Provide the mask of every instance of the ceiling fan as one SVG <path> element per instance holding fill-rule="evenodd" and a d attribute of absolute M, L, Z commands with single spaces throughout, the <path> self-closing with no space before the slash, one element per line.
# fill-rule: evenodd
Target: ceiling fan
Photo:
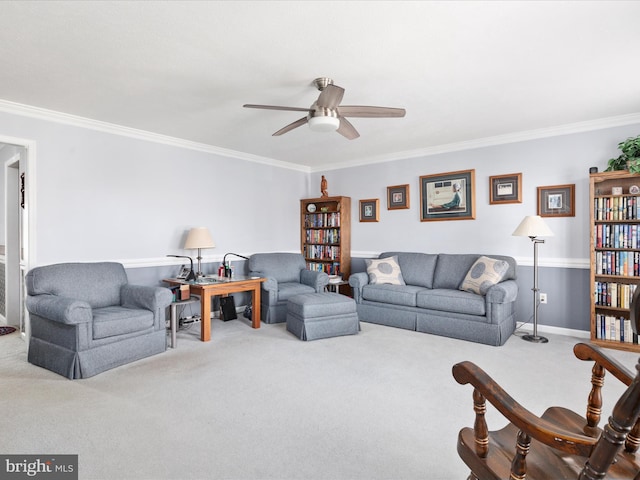
<path fill-rule="evenodd" d="M 246 104 L 242 107 L 249 108 L 307 112 L 306 116 L 295 121 L 274 133 L 273 136 L 279 136 L 305 124 L 309 125 L 312 130 L 325 132 L 336 131 L 351 141 L 360 136 L 356 129 L 345 117 L 377 118 L 392 117 L 405 117 L 405 109 L 397 108 L 370 106 L 340 106 L 344 93 L 344 88 L 334 85 L 332 79 L 324 77 L 314 79 L 314 84 L 321 93 L 316 101 L 308 108 L 264 105 Z"/>

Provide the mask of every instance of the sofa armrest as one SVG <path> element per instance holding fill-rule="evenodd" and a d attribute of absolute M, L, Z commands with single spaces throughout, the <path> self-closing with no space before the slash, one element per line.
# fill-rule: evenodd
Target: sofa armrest
<path fill-rule="evenodd" d="M 369 283 L 369 275 L 365 272 L 358 272 L 350 275 L 349 280 L 349 284 L 353 290 L 353 297 L 356 303 L 360 303 L 362 299 L 362 288 Z"/>
<path fill-rule="evenodd" d="M 137 308 L 146 309 L 155 312 L 156 310 L 168 307 L 172 302 L 172 295 L 170 289 L 163 287 L 153 287 L 147 286 L 126 284 L 121 287 L 121 305 L 127 308 Z"/>
<path fill-rule="evenodd" d="M 518 292 L 518 287 L 515 280 L 506 280 L 490 287 L 486 294 L 486 303 L 498 303 L 502 304 L 514 302 L 516 300 Z"/>
<path fill-rule="evenodd" d="M 86 302 L 65 297 L 50 295 L 39 295 L 35 296 L 28 296 L 26 300 L 26 307 L 30 314 L 36 315 L 45 319 L 71 325 L 91 322 L 93 318 L 91 306 Z"/>
<path fill-rule="evenodd" d="M 316 292 L 319 293 L 323 291 L 325 286 L 329 284 L 329 276 L 324 272 L 313 271 L 304 269 L 300 273 L 300 283 L 307 285 L 315 289 Z"/>

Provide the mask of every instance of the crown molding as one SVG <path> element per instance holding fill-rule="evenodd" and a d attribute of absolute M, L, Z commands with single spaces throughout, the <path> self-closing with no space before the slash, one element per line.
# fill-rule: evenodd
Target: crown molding
<path fill-rule="evenodd" d="M 0 99 L 0 111 L 12 114 L 79 127 L 116 135 L 228 157 L 307 173 L 330 170 L 335 170 L 410 159 L 513 143 L 629 125 L 640 123 L 640 113 L 631 114 L 520 132 L 466 141 L 392 153 L 378 156 L 361 158 L 353 161 L 339 164 L 330 163 L 317 167 L 312 167 L 290 163 L 279 160 L 169 136 L 55 111 Z"/>
<path fill-rule="evenodd" d="M 256 163 L 309 173 L 309 167 L 251 154 L 223 148 L 160 134 L 78 116 L 32 106 L 21 104 L 0 99 L 0 111 L 7 113 L 63 124 L 146 141 L 218 155 Z"/>
<path fill-rule="evenodd" d="M 314 172 L 322 170 L 336 170 L 374 164 L 425 157 L 459 151 L 469 150 L 540 139 L 604 129 L 636 124 L 640 123 L 640 113 L 634 113 L 625 115 L 550 127 L 501 135 L 454 143 L 434 146 L 421 149 L 410 150 L 373 157 L 364 158 L 341 164 L 328 164 L 321 167 L 315 167 L 310 171 Z"/>

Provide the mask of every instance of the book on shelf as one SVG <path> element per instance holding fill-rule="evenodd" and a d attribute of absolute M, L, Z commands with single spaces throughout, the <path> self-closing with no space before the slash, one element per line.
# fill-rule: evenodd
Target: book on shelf
<path fill-rule="evenodd" d="M 340 275 L 341 273 L 340 266 L 340 262 L 329 262 L 325 263 L 315 262 L 307 262 L 307 267 L 309 270 L 323 272 L 327 273 L 329 275 Z"/>
<path fill-rule="evenodd" d="M 633 333 L 630 319 L 622 317 L 617 317 L 612 315 L 596 314 L 596 338 L 602 340 L 617 341 L 623 343 L 627 343 L 638 344 L 638 335 Z"/>
<path fill-rule="evenodd" d="M 595 305 L 617 308 L 628 309 L 630 308 L 632 298 L 637 286 L 636 284 L 629 284 L 613 282 L 606 282 L 596 281 L 594 287 L 595 287 L 594 292 L 595 297 L 594 299 Z"/>
<path fill-rule="evenodd" d="M 612 220 L 616 221 L 625 220 L 635 220 L 640 218 L 640 196 L 605 196 L 603 197 L 598 197 L 594 199 L 594 218 L 599 221 L 606 220 Z"/>

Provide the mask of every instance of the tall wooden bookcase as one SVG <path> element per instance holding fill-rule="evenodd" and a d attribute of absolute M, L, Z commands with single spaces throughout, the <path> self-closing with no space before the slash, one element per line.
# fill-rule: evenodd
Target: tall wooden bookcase
<path fill-rule="evenodd" d="M 637 336 L 631 332 L 629 319 L 631 298 L 635 289 L 640 283 L 640 175 L 630 174 L 626 171 L 614 171 L 590 174 L 590 248 L 591 312 L 590 333 L 592 342 L 601 346 L 631 351 L 640 351 Z"/>
<path fill-rule="evenodd" d="M 342 196 L 334 196 L 309 199 L 302 199 L 300 203 L 301 231 L 301 251 L 304 256 L 309 270 L 323 271 L 330 275 L 341 275 L 345 281 L 349 278 L 351 265 L 350 244 L 351 198 Z"/>

